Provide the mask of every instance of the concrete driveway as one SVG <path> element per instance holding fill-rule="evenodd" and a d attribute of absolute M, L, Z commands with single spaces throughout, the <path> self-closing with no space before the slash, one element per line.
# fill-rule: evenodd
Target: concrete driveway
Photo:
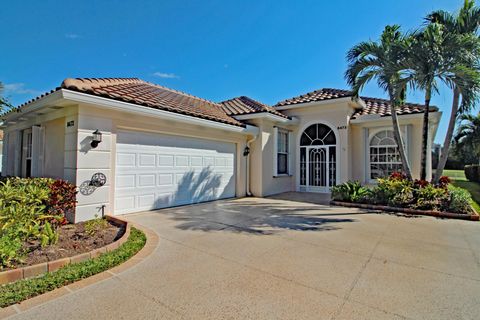
<path fill-rule="evenodd" d="M 160 241 L 156 250 L 148 259 L 120 274 L 29 310 L 14 317 L 20 319 L 171 319 L 178 318 L 217 319 L 478 319 L 480 314 L 480 224 L 475 222 L 444 220 L 427 217 L 408 218 L 401 216 L 363 212 L 354 209 L 336 208 L 310 203 L 282 200 L 277 197 L 264 199 L 250 198 L 215 202 L 126 216 L 130 220 L 148 227 L 158 233 Z"/>

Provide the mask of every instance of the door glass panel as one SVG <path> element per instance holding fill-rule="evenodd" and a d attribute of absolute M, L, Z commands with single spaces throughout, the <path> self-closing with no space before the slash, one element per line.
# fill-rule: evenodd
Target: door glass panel
<path fill-rule="evenodd" d="M 306 152 L 306 148 L 300 148 L 300 185 L 305 186 L 306 184 L 306 178 L 307 172 L 306 174 L 307 165 Z"/>
<path fill-rule="evenodd" d="M 309 150 L 309 186 L 326 186 L 327 176 L 327 165 L 326 148 L 314 148 Z"/>

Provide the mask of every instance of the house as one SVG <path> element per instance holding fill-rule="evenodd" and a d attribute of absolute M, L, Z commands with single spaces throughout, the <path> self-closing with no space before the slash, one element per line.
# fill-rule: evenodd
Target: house
<path fill-rule="evenodd" d="M 364 183 L 374 183 L 375 179 L 402 168 L 391 129 L 390 105 L 386 100 L 364 97 L 355 101 L 350 90 L 321 89 L 269 106 L 244 96 L 217 103 L 134 78 L 81 78 L 64 80 L 60 87 L 22 105 L 3 116 L 4 143 L 3 148 L 3 175 L 42 176 L 66 179 L 79 187 L 76 215 L 68 218 L 76 222 L 90 219 L 102 213 L 122 214 L 218 199 L 254 195 L 260 197 L 288 191 L 311 192 L 329 192 L 331 186 L 350 180 L 358 180 Z M 423 105 L 407 103 L 399 109 L 399 119 L 410 163 L 415 177 L 419 176 Z M 434 107 L 431 114 L 429 147 L 430 149 L 442 114 Z M 427 173 L 431 175 L 431 158 Z"/>

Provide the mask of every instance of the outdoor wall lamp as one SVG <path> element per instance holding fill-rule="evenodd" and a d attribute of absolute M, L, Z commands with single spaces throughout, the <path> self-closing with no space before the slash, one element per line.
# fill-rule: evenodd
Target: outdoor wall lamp
<path fill-rule="evenodd" d="M 248 156 L 250 152 L 250 148 L 247 146 L 246 146 L 243 153 L 244 156 Z"/>
<path fill-rule="evenodd" d="M 97 129 L 92 133 L 92 137 L 91 146 L 92 148 L 96 148 L 98 145 L 102 140 L 102 133 Z"/>

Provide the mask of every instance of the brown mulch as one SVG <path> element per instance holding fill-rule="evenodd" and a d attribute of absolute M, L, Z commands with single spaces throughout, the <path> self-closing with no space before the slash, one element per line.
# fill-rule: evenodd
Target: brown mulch
<path fill-rule="evenodd" d="M 39 241 L 26 243 L 25 247 L 29 253 L 24 257 L 23 262 L 14 267 L 19 267 L 36 264 L 44 262 L 56 260 L 62 258 L 69 257 L 88 252 L 107 245 L 119 239 L 125 233 L 125 228 L 108 222 L 107 226 L 90 235 L 85 232 L 85 223 L 69 224 L 59 227 L 59 239 L 57 244 L 42 248 Z"/>

